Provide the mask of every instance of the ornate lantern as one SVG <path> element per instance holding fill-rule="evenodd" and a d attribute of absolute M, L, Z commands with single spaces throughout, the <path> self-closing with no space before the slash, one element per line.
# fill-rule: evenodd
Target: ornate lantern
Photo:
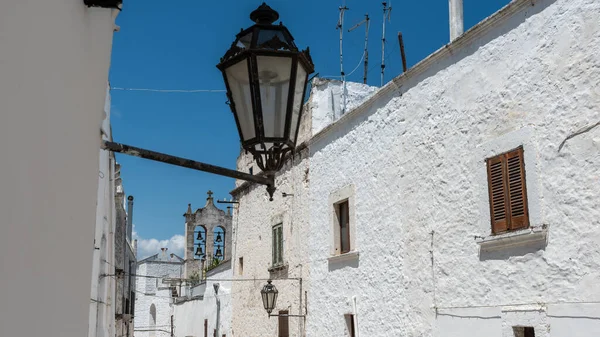
<path fill-rule="evenodd" d="M 226 86 L 230 107 L 234 115 L 243 148 L 253 154 L 259 168 L 268 176 L 272 176 L 283 167 L 285 155 L 295 148 L 302 111 L 308 75 L 315 71 L 308 49 L 300 51 L 295 44 L 292 35 L 282 23 L 273 24 L 279 17 L 278 13 L 264 3 L 249 15 L 256 24 L 240 32 L 231 47 L 225 54 L 217 66 L 222 72 Z M 274 193 L 274 187 L 269 193 Z"/>
<path fill-rule="evenodd" d="M 273 285 L 271 280 L 268 280 L 266 285 L 265 285 L 261 291 L 261 294 L 263 302 L 264 307 L 268 314 L 270 315 L 274 308 L 275 308 L 278 294 L 278 291 L 274 285 Z"/>

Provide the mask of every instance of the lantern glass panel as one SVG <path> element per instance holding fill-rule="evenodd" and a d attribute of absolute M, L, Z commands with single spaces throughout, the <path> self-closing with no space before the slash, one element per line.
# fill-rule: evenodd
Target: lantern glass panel
<path fill-rule="evenodd" d="M 307 76 L 307 72 L 300 61 L 297 68 L 297 73 L 294 94 L 294 100 L 292 108 L 291 123 L 289 139 L 294 145 L 296 141 L 297 129 L 299 122 L 302 105 L 303 96 L 306 84 Z"/>
<path fill-rule="evenodd" d="M 288 57 L 257 56 L 257 60 L 258 74 L 260 86 L 260 95 L 262 110 L 264 133 L 264 137 L 269 138 L 284 138 L 286 116 L 292 64 L 292 59 Z"/>
<path fill-rule="evenodd" d="M 259 33 L 257 41 L 257 45 L 259 48 L 272 49 L 277 50 L 285 48 L 286 49 L 290 49 L 288 45 L 287 40 L 285 36 L 281 30 L 261 29 Z"/>
<path fill-rule="evenodd" d="M 239 125 L 242 133 L 243 142 L 256 137 L 251 96 L 249 80 L 248 64 L 246 59 L 245 59 L 227 68 L 225 72 L 227 77 L 227 80 L 231 91 L 232 99 L 235 104 L 235 109 Z"/>
<path fill-rule="evenodd" d="M 252 40 L 252 36 L 253 36 L 252 32 L 250 32 L 240 38 L 238 40 L 236 44 L 237 47 L 247 49 L 249 48 Z"/>

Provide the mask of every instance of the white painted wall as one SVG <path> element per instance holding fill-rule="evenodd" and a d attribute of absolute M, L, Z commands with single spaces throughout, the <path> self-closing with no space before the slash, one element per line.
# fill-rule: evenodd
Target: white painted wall
<path fill-rule="evenodd" d="M 346 327 L 343 315 L 352 312 L 352 295 L 357 297 L 358 325 L 360 336 L 512 336 L 512 325 L 530 325 L 536 328 L 536 336 L 597 336 L 600 295 L 599 217 L 600 175 L 600 125 L 566 141 L 559 153 L 559 147 L 571 134 L 600 122 L 600 2 L 591 0 L 525 1 L 517 0 L 504 10 L 385 87 L 368 104 L 350 113 L 312 139 L 310 163 L 310 237 L 309 244 L 310 274 L 307 336 L 345 336 Z M 524 143 L 532 227 L 547 226 L 548 245 L 505 247 L 493 252 L 481 252 L 475 237 L 490 235 L 484 158 L 511 148 L 519 143 Z M 329 262 L 331 233 L 329 196 L 349 185 L 355 185 L 356 241 L 358 259 L 333 263 Z M 566 302 L 594 302 L 588 306 L 560 304 Z"/>
<path fill-rule="evenodd" d="M 165 278 L 178 279 L 183 278 L 184 267 L 183 260 L 177 257 L 171 257 L 167 250 L 161 252 L 156 256 L 139 262 L 137 267 L 136 288 L 136 297 L 134 323 L 134 336 L 139 337 L 148 337 L 152 336 L 161 337 L 170 337 L 171 317 L 173 314 L 173 299 L 168 285 L 163 282 Z M 156 309 L 156 324 L 154 329 L 151 328 L 150 315 L 150 309 L 153 303 Z M 154 336 L 147 330 L 156 330 Z"/>
<path fill-rule="evenodd" d="M 111 50 L 114 23 L 113 12 L 108 9 L 87 9 L 82 1 L 68 0 L 57 1 L 23 0 L 24 1 L 0 1 L 0 137 L 0 207 L 2 234 L 0 238 L 0 254 L 5 257 L 0 261 L 0 299 L 0 336 L 48 336 L 81 337 L 88 333 L 94 231 L 98 182 L 100 135 Z"/>
<path fill-rule="evenodd" d="M 193 299 L 180 303 L 174 305 L 175 335 L 184 337 L 189 336 L 200 337 L 204 337 L 204 321 L 208 319 L 208 336 L 213 336 L 213 332 L 216 328 L 217 316 L 217 296 L 220 300 L 220 318 L 219 337 L 224 335 L 228 336 L 232 336 L 231 324 L 232 316 L 232 295 L 232 287 L 231 280 L 233 276 L 231 267 L 226 269 L 218 267 L 213 274 L 211 270 L 207 282 L 200 287 L 204 290 L 201 298 Z M 216 296 L 213 284 L 219 283 L 218 293 Z"/>

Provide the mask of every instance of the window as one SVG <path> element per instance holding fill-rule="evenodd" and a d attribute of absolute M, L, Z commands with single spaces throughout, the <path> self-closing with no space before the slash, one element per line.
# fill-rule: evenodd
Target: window
<path fill-rule="evenodd" d="M 354 315 L 352 314 L 347 314 L 345 315 L 344 315 L 348 332 L 348 336 L 351 337 L 355 337 L 356 335 L 356 329 L 354 319 Z"/>
<path fill-rule="evenodd" d="M 286 316 L 290 314 L 289 313 L 286 309 L 286 311 L 279 311 L 278 324 L 278 337 L 289 337 L 289 316 Z"/>
<path fill-rule="evenodd" d="M 336 212 L 338 220 L 339 230 L 339 241 L 340 253 L 343 254 L 348 252 L 351 250 L 350 245 L 350 234 L 349 211 L 349 204 L 347 200 L 341 202 L 336 205 Z"/>
<path fill-rule="evenodd" d="M 208 337 L 208 321 L 206 318 L 204 321 L 204 337 Z"/>
<path fill-rule="evenodd" d="M 523 148 L 520 147 L 509 152 L 487 159 L 488 184 L 492 233 L 496 234 L 512 230 L 527 228 L 529 225 L 529 220 L 525 179 L 525 172 L 523 156 Z"/>
<path fill-rule="evenodd" d="M 517 337 L 535 337 L 535 331 L 533 327 L 525 327 L 520 326 L 516 327 L 513 327 L 514 336 Z"/>
<path fill-rule="evenodd" d="M 241 257 L 237 260 L 239 260 L 238 275 L 243 275 L 243 257 Z"/>
<path fill-rule="evenodd" d="M 283 265 L 283 235 L 282 233 L 283 225 L 284 224 L 280 223 L 272 227 L 272 258 L 273 266 Z"/>

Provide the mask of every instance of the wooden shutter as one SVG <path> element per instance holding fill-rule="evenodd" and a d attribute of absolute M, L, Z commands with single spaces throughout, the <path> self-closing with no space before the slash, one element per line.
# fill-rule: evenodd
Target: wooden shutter
<path fill-rule="evenodd" d="M 504 156 L 502 155 L 487 160 L 488 168 L 488 182 L 490 205 L 490 210 L 492 225 L 492 229 L 493 233 L 497 233 L 505 231 L 508 229 L 508 224 L 506 192 L 504 161 Z"/>
<path fill-rule="evenodd" d="M 496 234 L 502 232 L 509 230 L 525 228 L 529 225 L 528 216 L 524 165 L 523 160 L 523 149 L 521 147 L 510 152 L 491 158 L 487 160 L 489 197 L 490 201 L 490 210 L 492 226 L 492 232 Z"/>
<path fill-rule="evenodd" d="M 277 228 L 276 226 L 272 228 L 272 265 L 276 265 L 277 261 Z"/>
<path fill-rule="evenodd" d="M 528 227 L 529 223 L 528 218 L 527 201 L 524 166 L 523 161 L 523 148 L 519 148 L 506 154 L 507 180 L 509 205 L 510 224 L 509 229 L 519 229 Z"/>
<path fill-rule="evenodd" d="M 278 251 L 278 256 L 277 254 L 278 259 L 277 263 L 283 263 L 283 234 L 282 232 L 283 226 L 282 224 L 277 227 Z"/>
<path fill-rule="evenodd" d="M 289 317 L 287 316 L 279 316 L 278 319 L 278 337 L 289 337 Z M 290 313 L 287 311 L 279 311 L 279 315 L 287 315 Z"/>

